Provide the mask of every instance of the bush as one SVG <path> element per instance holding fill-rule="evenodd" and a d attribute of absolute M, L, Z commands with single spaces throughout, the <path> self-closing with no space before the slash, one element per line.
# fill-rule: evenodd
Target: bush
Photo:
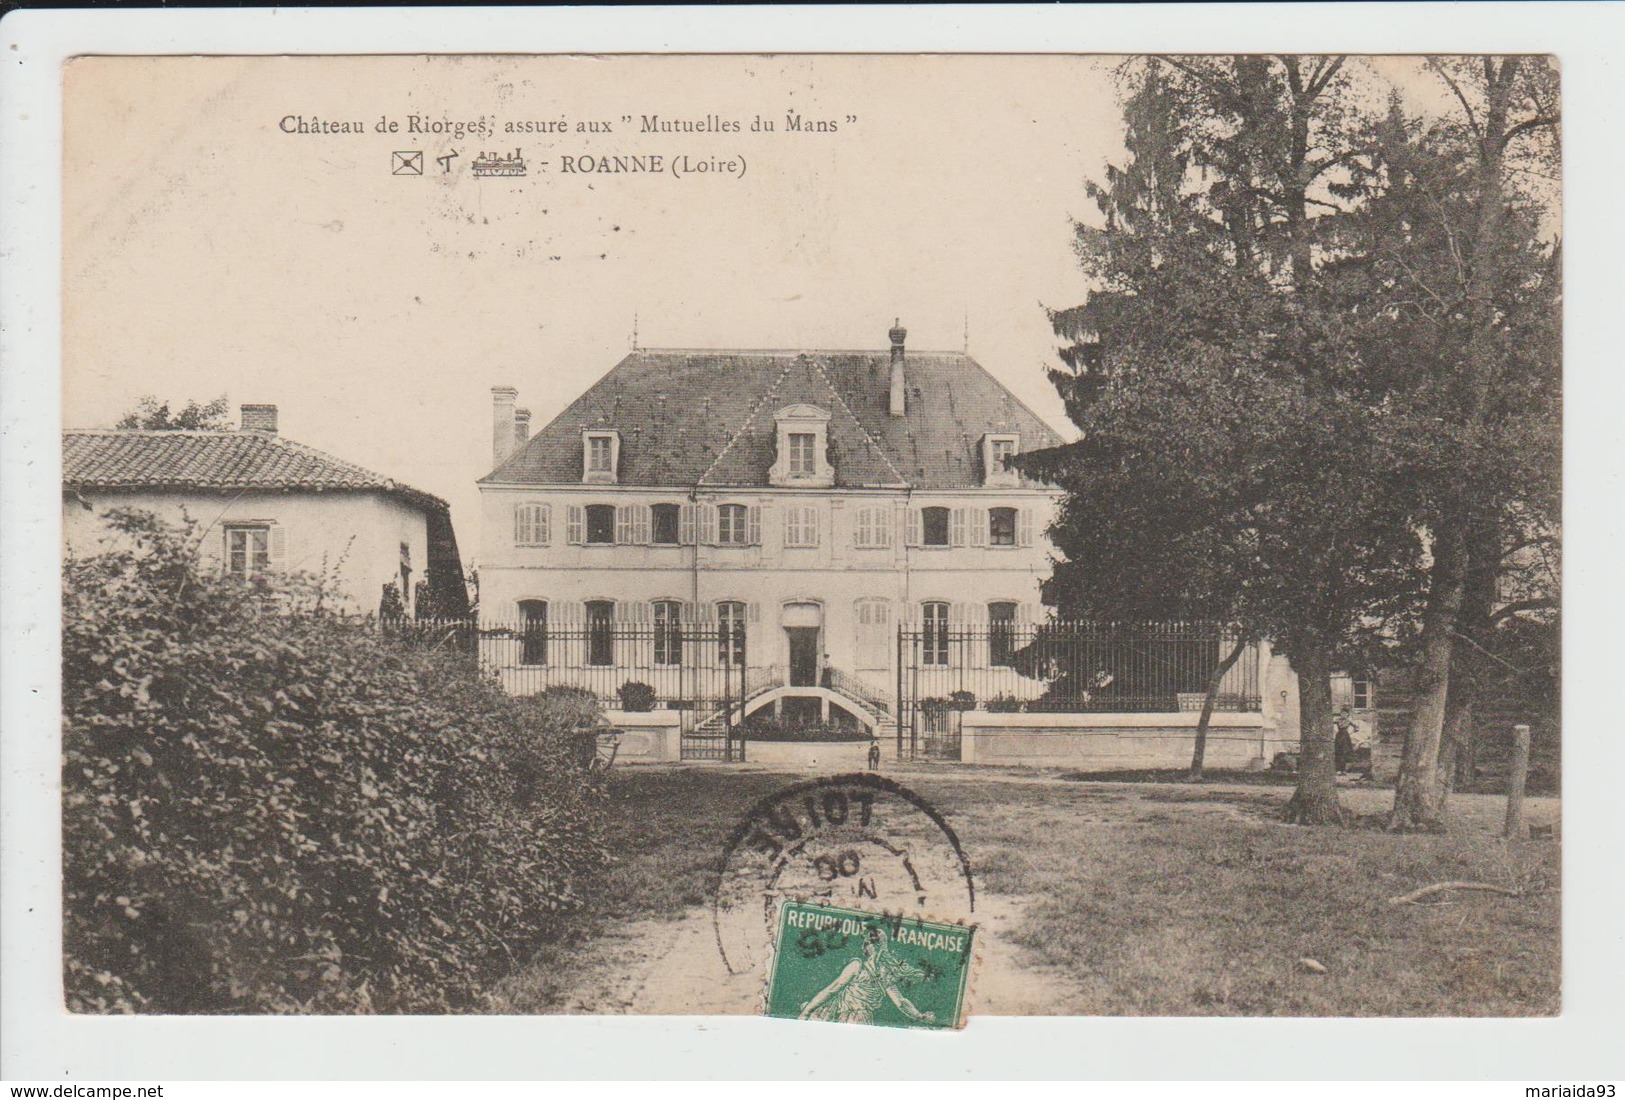
<path fill-rule="evenodd" d="M 869 730 L 854 722 L 789 722 L 768 716 L 750 718 L 742 727 L 742 734 L 748 741 L 775 742 L 813 742 L 820 743 L 866 741 L 872 739 Z"/>
<path fill-rule="evenodd" d="M 655 689 L 646 683 L 635 681 L 627 681 L 621 685 L 618 691 L 622 709 L 629 712 L 647 712 L 653 710 L 657 699 Z"/>
<path fill-rule="evenodd" d="M 992 713 L 1014 713 L 1021 712 L 1025 706 L 1024 700 L 1014 696 L 1002 694 L 988 698 L 984 704 L 985 711 Z"/>
<path fill-rule="evenodd" d="M 584 718 L 577 699 L 511 699 L 461 652 L 395 644 L 380 637 L 375 623 L 324 613 L 321 593 L 296 582 L 241 584 L 199 572 L 193 544 L 149 515 L 126 512 L 113 519 L 126 538 L 122 548 L 64 564 L 63 705 L 64 978 L 70 1010 L 187 1013 L 298 1012 L 440 1012 L 477 1006 L 484 988 L 536 943 L 560 931 L 607 858 L 600 823 L 603 796 L 571 745 Z"/>

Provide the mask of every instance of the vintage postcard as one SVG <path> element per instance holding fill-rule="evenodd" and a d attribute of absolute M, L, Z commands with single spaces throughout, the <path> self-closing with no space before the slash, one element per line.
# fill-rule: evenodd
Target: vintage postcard
<path fill-rule="evenodd" d="M 75 56 L 62 68 L 62 1007 L 72 1014 L 770 1014 L 781 1029 L 864 1022 L 972 1033 L 983 1016 L 1551 1017 L 1561 1011 L 1562 99 L 1550 56 L 785 54 Z"/>

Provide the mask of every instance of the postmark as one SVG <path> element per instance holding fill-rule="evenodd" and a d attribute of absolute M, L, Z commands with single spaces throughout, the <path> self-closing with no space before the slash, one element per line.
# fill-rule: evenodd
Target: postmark
<path fill-rule="evenodd" d="M 769 957 L 782 902 L 797 902 L 896 914 L 904 919 L 970 920 L 974 912 L 975 890 L 971 867 L 958 838 L 943 816 L 921 796 L 890 779 L 869 773 L 855 773 L 796 783 L 756 803 L 734 831 L 726 845 L 714 910 L 717 944 L 731 974 L 756 972 Z"/>
<path fill-rule="evenodd" d="M 962 1028 L 966 995 L 976 956 L 976 925 L 788 901 L 781 904 L 764 1005 L 765 1015 L 783 1018 L 915 1028 Z"/>

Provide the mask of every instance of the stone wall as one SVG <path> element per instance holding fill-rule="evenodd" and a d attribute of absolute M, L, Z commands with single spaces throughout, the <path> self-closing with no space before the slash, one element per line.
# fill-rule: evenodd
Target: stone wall
<path fill-rule="evenodd" d="M 1136 714 L 1042 714 L 966 712 L 962 720 L 961 762 L 978 764 L 1065 767 L 1099 771 L 1182 768 L 1190 764 L 1198 715 L 1194 713 Z M 1268 766 L 1275 753 L 1295 748 L 1295 730 L 1290 739 L 1258 713 L 1221 713 L 1211 716 L 1205 759 L 1208 767 L 1230 769 L 1260 769 Z"/>

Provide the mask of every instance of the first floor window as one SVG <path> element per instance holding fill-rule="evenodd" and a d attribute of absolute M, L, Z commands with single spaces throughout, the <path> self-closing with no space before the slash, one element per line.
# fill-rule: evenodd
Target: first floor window
<path fill-rule="evenodd" d="M 718 524 L 717 543 L 723 545 L 746 545 L 748 540 L 747 529 L 747 510 L 744 505 L 734 504 L 723 504 L 718 509 Z"/>
<path fill-rule="evenodd" d="M 950 545 L 949 530 L 950 510 L 945 507 L 927 507 L 922 509 L 922 544 L 926 546 L 946 546 Z"/>
<path fill-rule="evenodd" d="M 613 544 L 615 540 L 615 510 L 614 505 L 596 504 L 586 506 L 586 543 L 591 544 Z"/>
<path fill-rule="evenodd" d="M 1009 507 L 997 507 L 989 510 L 989 544 L 995 546 L 1015 546 L 1017 542 L 1017 510 Z"/>
<path fill-rule="evenodd" d="M 587 632 L 587 664 L 593 666 L 607 666 L 613 664 L 614 605 L 612 601 L 594 600 L 585 604 Z"/>
<path fill-rule="evenodd" d="M 746 604 L 735 601 L 725 601 L 717 603 L 717 619 L 719 630 L 719 662 L 727 666 L 744 668 L 746 661 L 745 654 Z"/>
<path fill-rule="evenodd" d="M 227 572 L 232 576 L 245 579 L 268 572 L 270 562 L 270 534 L 268 525 L 238 525 L 225 528 Z"/>
<path fill-rule="evenodd" d="M 529 503 L 516 506 L 515 515 L 515 544 L 521 546 L 546 546 L 550 537 L 549 508 L 546 504 Z"/>
<path fill-rule="evenodd" d="M 521 663 L 527 665 L 545 665 L 547 661 L 548 633 L 548 603 L 542 600 L 524 600 L 519 603 L 522 622 L 522 644 Z"/>
<path fill-rule="evenodd" d="M 664 600 L 655 602 L 653 606 L 654 622 L 654 664 L 665 666 L 680 664 L 682 647 L 681 618 L 681 604 L 676 601 Z"/>
<path fill-rule="evenodd" d="M 818 516 L 815 506 L 799 505 L 791 505 L 785 508 L 785 546 L 790 547 L 814 547 L 818 545 Z"/>
<path fill-rule="evenodd" d="M 946 666 L 948 662 L 948 626 L 949 604 L 945 602 L 927 602 L 923 604 L 922 663 L 928 666 Z"/>
<path fill-rule="evenodd" d="M 891 535 L 892 517 L 890 509 L 882 506 L 860 507 L 857 512 L 854 543 L 858 548 L 882 548 L 891 546 Z"/>
<path fill-rule="evenodd" d="M 1009 667 L 1012 663 L 1012 655 L 1014 651 L 1014 626 L 1017 608 L 1017 603 L 1000 601 L 988 604 L 989 633 L 988 637 L 990 665 L 994 667 Z"/>
<path fill-rule="evenodd" d="M 679 541 L 680 506 L 672 503 L 659 503 L 651 506 L 652 530 L 652 543 L 656 545 L 677 545 Z"/>

